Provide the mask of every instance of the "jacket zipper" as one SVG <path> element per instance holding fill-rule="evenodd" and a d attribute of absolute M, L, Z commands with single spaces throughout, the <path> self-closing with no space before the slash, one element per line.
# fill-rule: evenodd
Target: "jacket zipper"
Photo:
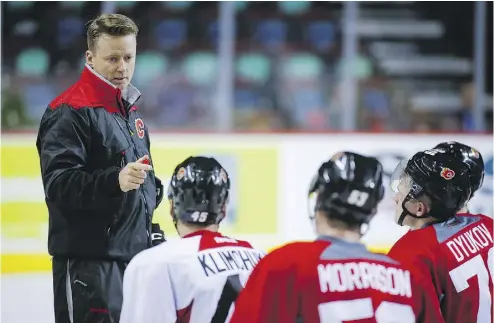
<path fill-rule="evenodd" d="M 148 243 L 147 242 L 148 247 L 151 247 L 151 235 L 149 229 L 151 226 L 151 221 L 149 213 L 149 208 L 143 191 L 143 187 L 142 186 L 137 190 L 139 190 L 139 194 L 141 199 L 142 199 L 144 206 L 146 218 L 146 231 Z M 126 124 L 128 132 L 130 133 L 131 137 L 130 141 L 131 141 L 134 153 L 136 157 L 136 158 L 140 158 L 134 141 L 132 137 L 133 137 L 134 133 L 128 120 L 128 118 L 123 118 Z M 119 119 L 115 116 L 118 124 L 122 131 L 126 132 L 125 131 L 118 120 Z"/>

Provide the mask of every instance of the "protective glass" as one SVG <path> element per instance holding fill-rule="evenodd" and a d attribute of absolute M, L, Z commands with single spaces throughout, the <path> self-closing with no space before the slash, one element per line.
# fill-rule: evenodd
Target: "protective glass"
<path fill-rule="evenodd" d="M 307 203 L 309 217 L 310 219 L 314 219 L 315 215 L 315 211 L 317 202 L 318 194 L 319 194 L 317 190 L 310 193 L 309 192 L 308 201 L 308 205 Z"/>
<path fill-rule="evenodd" d="M 413 180 L 405 171 L 409 160 L 405 159 L 398 164 L 393 173 L 391 177 L 390 184 L 392 191 L 396 194 L 398 194 L 398 200 L 401 204 L 403 209 L 401 216 L 397 220 L 398 225 L 403 225 L 403 222 L 406 216 L 416 217 L 414 213 L 410 212 L 406 205 L 408 201 L 416 199 L 422 192 L 422 187 L 413 181 Z"/>
<path fill-rule="evenodd" d="M 399 189 L 402 188 L 402 194 L 403 192 L 403 188 L 407 188 L 408 192 L 411 187 L 412 181 L 411 179 L 405 172 L 406 167 L 409 160 L 410 159 L 405 159 L 400 162 L 396 167 L 391 176 L 390 181 L 390 186 L 391 190 L 395 193 L 397 193 L 401 190 Z"/>
<path fill-rule="evenodd" d="M 171 181 L 168 186 L 167 192 L 167 196 L 169 200 L 172 199 L 173 195 L 173 191 L 172 184 Z"/>

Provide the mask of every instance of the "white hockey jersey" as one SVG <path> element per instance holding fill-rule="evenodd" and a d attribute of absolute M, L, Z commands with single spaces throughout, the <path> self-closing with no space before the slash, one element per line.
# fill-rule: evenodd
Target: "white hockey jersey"
<path fill-rule="evenodd" d="M 120 323 L 206 323 L 210 322 L 221 323 L 228 322 L 233 312 L 233 305 L 239 291 L 245 284 L 250 272 L 263 256 L 263 252 L 253 249 L 249 242 L 234 239 L 224 236 L 219 233 L 204 230 L 195 232 L 180 239 L 163 243 L 157 246 L 144 251 L 135 256 L 129 264 L 124 274 L 123 291 L 123 302 Z"/>

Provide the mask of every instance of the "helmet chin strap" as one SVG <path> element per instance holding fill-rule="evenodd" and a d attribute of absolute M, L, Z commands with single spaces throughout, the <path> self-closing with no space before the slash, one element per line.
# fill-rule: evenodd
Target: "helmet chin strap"
<path fill-rule="evenodd" d="M 403 199 L 402 206 L 403 211 L 401 214 L 397 222 L 398 225 L 403 226 L 403 223 L 407 215 L 408 216 L 409 216 L 416 219 L 423 219 L 431 217 L 429 214 L 428 214 L 424 216 L 418 216 L 409 212 L 405 205 L 410 199 L 411 201 L 411 196 L 409 195 L 408 194 L 404 200 Z"/>

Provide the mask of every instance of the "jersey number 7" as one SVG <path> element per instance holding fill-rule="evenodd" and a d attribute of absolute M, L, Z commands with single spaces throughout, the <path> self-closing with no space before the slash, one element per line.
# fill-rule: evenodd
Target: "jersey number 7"
<path fill-rule="evenodd" d="M 468 280 L 476 276 L 477 276 L 479 294 L 479 303 L 476 322 L 491 322 L 492 318 L 491 309 L 492 297 L 489 288 L 489 281 L 492 282 L 493 272 L 493 257 L 494 249 L 492 248 L 488 250 L 487 269 L 482 257 L 482 256 L 478 255 L 470 259 L 449 272 L 450 278 L 451 278 L 457 292 L 460 293 L 470 287 Z"/>
<path fill-rule="evenodd" d="M 228 277 L 219 300 L 216 311 L 212 319 L 211 323 L 224 323 L 228 316 L 230 309 L 232 305 L 236 300 L 238 295 L 243 287 L 241 283 L 239 275 L 232 275 Z"/>

